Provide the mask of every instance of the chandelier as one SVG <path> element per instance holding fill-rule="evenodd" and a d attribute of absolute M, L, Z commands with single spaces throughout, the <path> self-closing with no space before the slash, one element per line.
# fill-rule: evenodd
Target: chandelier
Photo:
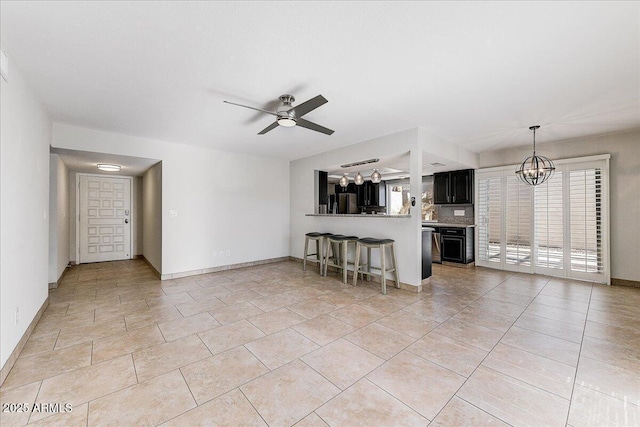
<path fill-rule="evenodd" d="M 555 167 L 552 161 L 546 157 L 536 155 L 535 146 L 535 131 L 541 127 L 539 125 L 535 125 L 528 128 L 533 131 L 533 155 L 526 158 L 520 165 L 516 172 L 516 173 L 524 183 L 535 186 L 543 183 L 553 176 L 555 169 Z"/>

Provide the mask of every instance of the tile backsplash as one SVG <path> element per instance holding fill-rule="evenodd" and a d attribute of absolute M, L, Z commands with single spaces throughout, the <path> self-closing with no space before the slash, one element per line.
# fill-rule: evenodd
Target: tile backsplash
<path fill-rule="evenodd" d="M 469 225 L 474 224 L 475 219 L 474 216 L 474 205 L 447 206 L 443 205 L 437 205 L 436 208 L 437 214 L 437 218 L 438 222 L 444 223 L 455 224 L 467 224 Z M 457 215 L 456 216 L 454 211 L 464 211 L 464 215 L 461 216 Z"/>

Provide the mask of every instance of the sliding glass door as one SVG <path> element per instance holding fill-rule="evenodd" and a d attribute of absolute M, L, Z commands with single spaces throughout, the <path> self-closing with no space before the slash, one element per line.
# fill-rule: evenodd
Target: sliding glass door
<path fill-rule="evenodd" d="M 608 166 L 609 155 L 586 158 L 561 160 L 556 162 L 556 172 L 552 178 L 540 186 L 532 187 L 523 183 L 515 176 L 513 167 L 479 170 L 476 175 L 477 265 L 513 271 L 536 273 L 606 283 L 610 281 L 609 265 Z"/>

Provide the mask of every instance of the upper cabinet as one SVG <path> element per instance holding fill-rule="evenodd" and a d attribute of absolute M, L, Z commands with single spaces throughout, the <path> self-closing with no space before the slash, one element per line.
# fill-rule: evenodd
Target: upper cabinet
<path fill-rule="evenodd" d="M 345 193 L 356 193 L 357 191 L 357 187 L 354 182 L 350 182 L 347 187 L 342 187 L 338 184 L 335 185 L 335 192 L 336 194 Z"/>
<path fill-rule="evenodd" d="M 358 206 L 363 207 L 384 207 L 386 204 L 386 186 L 384 182 L 378 183 L 374 183 L 370 181 L 366 181 L 361 185 L 357 187 L 357 198 Z"/>
<path fill-rule="evenodd" d="M 473 204 L 473 183 L 474 169 L 469 169 L 463 170 L 439 173 L 434 173 L 434 204 L 438 205 L 449 204 Z"/>

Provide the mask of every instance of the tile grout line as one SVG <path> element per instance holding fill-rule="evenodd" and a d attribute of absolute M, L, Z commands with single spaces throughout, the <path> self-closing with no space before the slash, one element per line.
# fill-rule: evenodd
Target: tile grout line
<path fill-rule="evenodd" d="M 267 422 L 263 417 L 258 410 L 251 401 L 241 388 L 240 387 L 242 386 L 238 386 L 236 389 L 241 393 L 246 400 L 251 406 L 258 415 L 263 421 L 266 426 L 270 426 Z"/>
<path fill-rule="evenodd" d="M 567 412 L 565 425 L 566 423 L 568 426 L 572 403 L 578 376 L 578 370 L 580 365 L 580 361 L 582 357 L 582 348 L 586 331 L 586 327 L 588 319 L 589 309 L 591 304 L 591 300 L 593 292 L 593 283 L 591 286 L 591 291 L 589 297 L 589 301 L 587 305 L 587 312 L 585 318 L 583 329 L 582 338 L 580 343 L 580 347 L 578 355 L 578 360 L 576 365 L 573 384 L 569 401 L 569 408 Z"/>

